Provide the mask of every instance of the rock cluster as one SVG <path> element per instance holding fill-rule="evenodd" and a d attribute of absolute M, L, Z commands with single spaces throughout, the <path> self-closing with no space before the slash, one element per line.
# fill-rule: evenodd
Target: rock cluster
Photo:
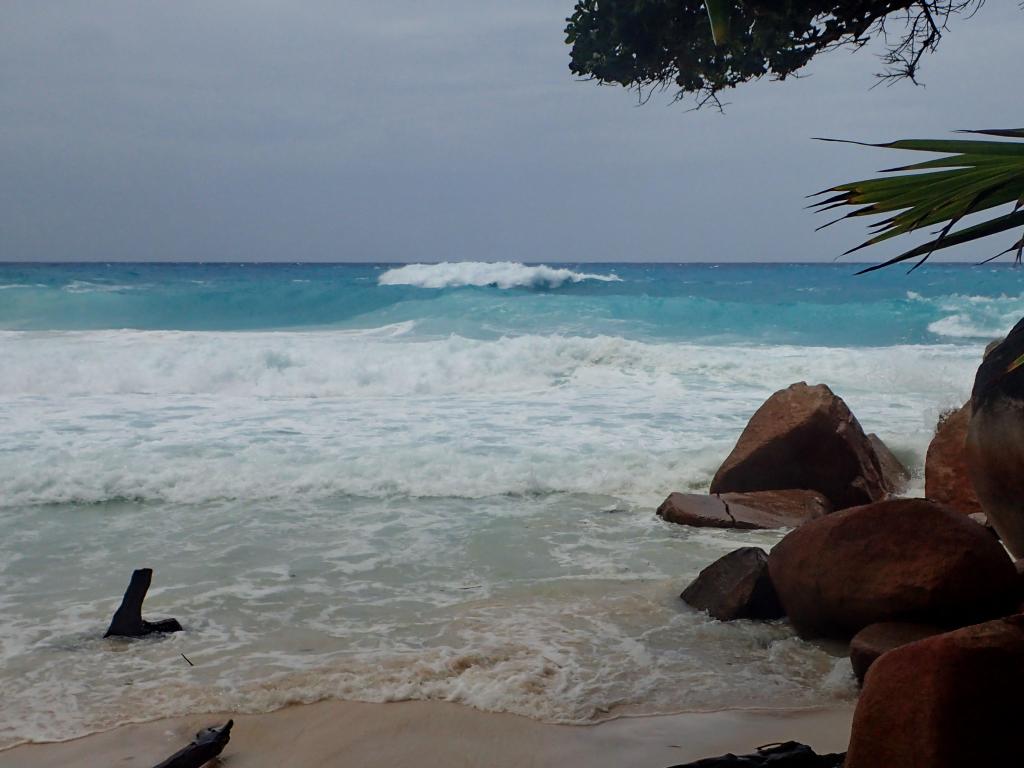
<path fill-rule="evenodd" d="M 926 458 L 926 499 L 891 499 L 905 489 L 909 474 L 876 436 L 866 435 L 843 401 L 825 387 L 796 384 L 772 396 L 755 414 L 711 484 L 712 495 L 674 494 L 658 509 L 663 519 L 684 524 L 739 528 L 793 527 L 769 554 L 751 546 L 731 553 L 704 569 L 681 596 L 686 602 L 720 620 L 786 617 L 800 637 L 850 640 L 850 661 L 863 689 L 857 705 L 845 768 L 940 768 L 1024 765 L 1024 745 L 1017 731 L 1016 703 L 1024 684 L 1024 559 L 1010 560 L 1024 555 L 1024 320 L 1002 342 L 987 349 L 969 404 L 941 419 Z"/>
<path fill-rule="evenodd" d="M 742 492 L 797 489 L 814 490 L 825 496 L 836 510 L 884 499 L 893 489 L 882 473 L 881 463 L 871 442 L 843 400 L 824 385 L 811 386 L 800 382 L 774 394 L 757 410 L 742 433 L 735 447 L 716 473 L 710 487 L 711 493 Z"/>
<path fill-rule="evenodd" d="M 668 522 L 697 527 L 755 529 L 796 527 L 836 510 L 883 499 L 904 489 L 910 474 L 877 436 L 866 434 L 843 400 L 824 385 L 809 386 L 802 381 L 774 394 L 754 413 L 735 446 L 714 477 L 709 495 L 693 493 L 672 493 L 656 512 Z"/>

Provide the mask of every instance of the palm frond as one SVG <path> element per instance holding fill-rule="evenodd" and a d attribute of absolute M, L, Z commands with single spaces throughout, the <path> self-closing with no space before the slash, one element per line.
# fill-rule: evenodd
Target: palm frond
<path fill-rule="evenodd" d="M 810 206 L 821 212 L 849 206 L 854 209 L 818 229 L 848 218 L 881 215 L 885 217 L 871 225 L 872 235 L 861 244 L 847 251 L 844 255 L 926 227 L 939 227 L 931 240 L 884 262 L 862 270 L 859 274 L 913 259 L 920 258 L 913 270 L 922 264 L 936 251 L 982 239 L 1024 224 L 1024 129 L 984 129 L 959 132 L 1014 139 L 1010 141 L 966 139 L 942 140 L 903 140 L 880 144 L 849 143 L 881 148 L 941 154 L 946 156 L 888 169 L 881 172 L 890 175 L 843 184 L 822 191 L 811 197 L 828 196 Z M 981 213 L 1012 204 L 1012 211 L 959 230 L 953 230 L 966 216 Z M 992 259 L 1014 251 L 1019 263 L 1024 252 L 1024 236 Z"/>
<path fill-rule="evenodd" d="M 709 18 L 713 40 L 716 45 L 722 45 L 729 38 L 731 9 L 733 4 L 730 0 L 706 0 L 705 5 Z"/>

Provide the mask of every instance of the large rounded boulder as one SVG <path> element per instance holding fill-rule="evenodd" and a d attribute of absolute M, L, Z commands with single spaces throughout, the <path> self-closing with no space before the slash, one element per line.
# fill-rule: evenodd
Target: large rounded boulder
<path fill-rule="evenodd" d="M 891 490 L 884 479 L 878 458 L 867 436 L 843 400 L 824 385 L 811 386 L 801 382 L 773 394 L 755 413 L 742 433 L 735 447 L 716 473 L 710 488 L 711 493 L 743 492 L 794 489 L 814 490 L 823 494 L 837 510 L 884 499 Z"/>
<path fill-rule="evenodd" d="M 938 635 L 899 647 L 881 655 L 866 674 L 865 685 L 856 708 L 845 768 L 965 768 L 969 766 L 1024 766 L 1024 743 L 1020 731 L 1019 701 L 1024 685 L 1024 616 L 1014 616 Z"/>
<path fill-rule="evenodd" d="M 971 478 L 983 510 L 1009 550 L 1018 558 L 1024 557 L 1024 319 L 1012 329 L 1005 340 L 990 350 L 977 373 L 971 399 L 972 413 L 966 443 L 967 461 Z"/>
<path fill-rule="evenodd" d="M 881 502 L 846 510 L 811 521 L 787 535 L 769 554 L 769 573 L 780 600 L 794 628 L 802 637 L 828 637 L 848 639 L 868 625 L 883 622 L 917 622 L 953 628 L 1007 614 L 1016 603 L 1017 573 L 1007 553 L 985 528 L 966 516 L 924 499 L 904 499 Z"/>

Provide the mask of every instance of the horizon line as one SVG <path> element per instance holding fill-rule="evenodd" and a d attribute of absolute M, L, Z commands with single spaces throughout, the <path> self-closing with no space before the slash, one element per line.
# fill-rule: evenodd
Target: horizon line
<path fill-rule="evenodd" d="M 842 267 L 878 263 L 873 260 L 857 261 L 696 261 L 614 261 L 610 260 L 590 261 L 579 260 L 567 261 L 550 260 L 546 261 L 504 260 L 489 261 L 469 259 L 434 261 L 298 261 L 256 260 L 252 261 L 236 260 L 132 260 L 110 259 L 102 260 L 0 260 L 0 266 L 117 265 L 218 265 L 319 266 L 397 266 L 472 263 L 507 264 L 521 264 L 527 266 L 582 265 L 689 266 L 770 266 L 789 265 Z M 1020 266 L 1012 260 L 984 262 L 950 261 L 929 261 L 923 266 Z"/>

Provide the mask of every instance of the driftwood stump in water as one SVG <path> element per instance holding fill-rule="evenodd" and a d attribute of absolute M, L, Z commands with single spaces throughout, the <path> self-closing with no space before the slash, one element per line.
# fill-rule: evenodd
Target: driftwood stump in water
<path fill-rule="evenodd" d="M 142 605 L 151 583 L 153 571 L 149 568 L 134 570 L 129 585 L 104 637 L 114 636 L 135 637 L 143 636 L 156 632 L 168 633 L 182 631 L 180 623 L 174 618 L 154 622 L 144 621 L 142 617 Z"/>
<path fill-rule="evenodd" d="M 741 756 L 729 754 L 720 757 L 708 758 L 683 765 L 674 766 L 671 768 L 841 768 L 846 754 L 834 754 L 818 755 L 808 746 L 795 742 L 784 743 L 764 746 L 757 749 L 757 754 Z"/>
<path fill-rule="evenodd" d="M 156 766 L 154 768 L 198 768 L 219 755 L 230 740 L 230 732 L 233 725 L 233 720 L 229 720 L 225 725 L 219 728 L 213 727 L 205 729 L 197 733 L 194 741 L 184 748 Z"/>

